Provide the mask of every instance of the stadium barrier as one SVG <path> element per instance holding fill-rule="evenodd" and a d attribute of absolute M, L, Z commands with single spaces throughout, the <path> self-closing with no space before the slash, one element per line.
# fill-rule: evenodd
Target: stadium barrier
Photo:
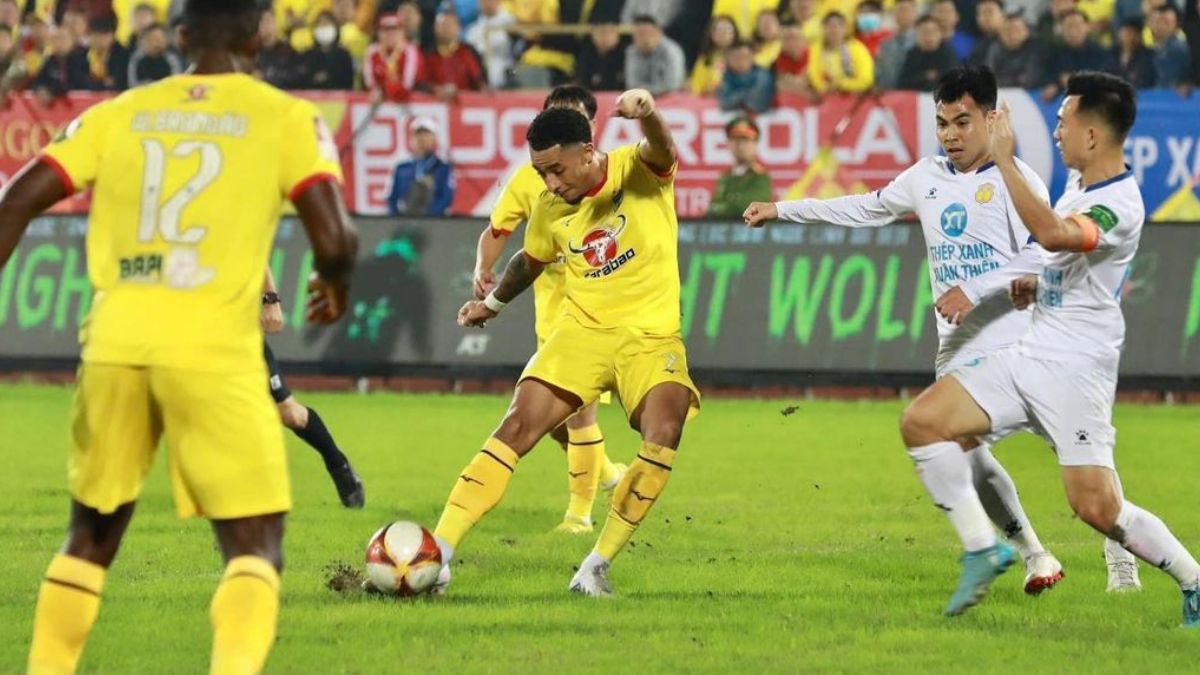
<path fill-rule="evenodd" d="M 428 116 L 439 124 L 440 152 L 454 163 L 457 186 L 452 212 L 457 215 L 487 217 L 507 176 L 529 159 L 523 134 L 542 103 L 543 93 L 517 90 L 500 96 L 463 93 L 451 105 L 422 96 L 407 104 L 372 105 L 365 93 L 301 93 L 315 102 L 340 152 L 345 178 L 345 197 L 352 210 L 359 215 L 387 215 L 386 201 L 394 165 L 410 158 L 408 131 L 414 116 Z M 797 97 L 782 97 L 778 108 L 758 117 L 763 132 L 758 157 L 770 173 L 776 195 L 827 197 L 879 188 L 921 156 L 937 153 L 934 108 L 930 95 L 891 91 L 860 100 L 849 96 L 828 96 L 819 105 Z M 1194 115 L 1197 94 L 1187 101 L 1172 91 L 1148 91 L 1139 93 L 1139 117 L 1126 146 L 1127 159 L 1143 190 L 1148 214 L 1161 221 L 1200 221 L 1200 202 L 1195 189 L 1200 180 L 1200 116 Z M 716 100 L 681 93 L 660 97 L 658 104 L 672 130 L 681 158 L 676 183 L 676 205 L 682 217 L 704 217 L 718 176 L 733 164 L 722 127 L 734 113 L 720 111 Z M 11 105 L 0 111 L 0 183 L 6 180 L 88 106 L 102 99 L 101 95 L 76 92 L 47 109 L 27 95 L 13 95 Z M 1061 194 L 1066 175 L 1051 138 L 1058 106 L 1024 90 L 1004 90 L 1000 96 L 1011 105 L 1021 156 L 1049 183 L 1052 194 Z M 616 93 L 601 93 L 596 143 L 605 150 L 635 141 L 640 136 L 636 122 L 610 116 Z M 58 213 L 85 213 L 87 195 L 60 203 Z"/>
<path fill-rule="evenodd" d="M 679 228 L 683 326 L 692 367 L 707 374 L 707 380 L 746 384 L 794 381 L 799 372 L 826 382 L 865 384 L 929 381 L 936 342 L 927 256 L 919 227 L 909 224 L 855 230 L 831 226 L 780 224 L 754 231 L 734 222 L 684 221 Z M 286 312 L 286 331 L 270 338 L 277 355 L 303 373 L 390 374 L 446 369 L 473 374 L 495 372 L 510 377 L 534 350 L 532 303 L 528 297 L 518 298 L 502 317 L 481 330 L 464 330 L 455 324 L 456 311 L 469 296 L 476 240 L 486 221 L 478 219 L 410 220 L 360 218 L 361 250 L 348 317 L 330 329 L 306 326 L 303 321 L 303 283 L 311 269 L 311 254 L 301 226 L 290 217 L 282 222 L 271 260 Z M 69 366 L 77 355 L 76 332 L 91 303 L 90 285 L 85 274 L 84 218 L 58 215 L 36 220 L 0 279 L 0 369 L 31 369 L 30 363 Z M 1200 254 L 1194 225 L 1148 224 L 1138 254 L 1122 291 L 1129 334 L 1121 368 L 1123 384 L 1165 382 L 1180 389 L 1200 388 Z M 987 251 L 965 244 L 936 254 L 934 274 L 951 279 L 967 278 L 988 270 Z"/>

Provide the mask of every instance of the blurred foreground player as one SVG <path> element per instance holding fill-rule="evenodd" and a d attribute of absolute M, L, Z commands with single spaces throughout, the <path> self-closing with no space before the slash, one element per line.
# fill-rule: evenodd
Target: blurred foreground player
<path fill-rule="evenodd" d="M 211 605 L 213 673 L 254 673 L 262 668 L 275 637 L 284 518 L 292 503 L 282 433 L 266 388 L 259 313 L 262 279 L 283 198 L 292 199 L 313 246 L 315 275 L 310 283 L 309 321 L 331 323 L 343 313 L 358 240 L 340 199 L 338 153 L 315 107 L 252 78 L 260 12 L 254 0 L 189 0 L 184 7 L 180 40 L 194 70 L 125 93 L 88 109 L 10 183 L 0 198 L 0 264 L 5 263 L 30 220 L 62 198 L 89 187 L 94 189 L 87 238 L 89 275 L 96 297 L 81 332 L 82 358 L 74 400 L 69 475 L 72 502 L 68 539 L 50 564 L 39 594 L 28 666 L 34 674 L 74 672 L 98 612 L 105 576 L 117 553 L 160 439 L 166 437 L 171 483 L 179 515 L 210 518 L 226 567 Z"/>

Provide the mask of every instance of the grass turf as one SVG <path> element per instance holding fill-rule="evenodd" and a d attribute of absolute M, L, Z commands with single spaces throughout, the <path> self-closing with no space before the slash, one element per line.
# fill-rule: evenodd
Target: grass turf
<path fill-rule="evenodd" d="M 1121 673 L 1191 671 L 1200 634 L 1179 629 L 1179 595 L 1173 580 L 1144 564 L 1142 594 L 1107 596 L 1100 537 L 1074 518 L 1066 506 L 1054 459 L 1039 440 L 1028 435 L 1006 441 L 996 453 L 1015 478 L 1040 536 L 1066 566 L 1067 577 L 1055 591 L 1036 599 L 1022 594 L 1019 564 L 1000 580 L 985 603 L 960 619 L 946 620 L 939 613 L 957 578 L 956 546 L 949 526 L 925 496 L 898 441 L 896 423 L 902 403 L 793 402 L 765 401 L 707 400 L 703 414 L 688 427 L 671 485 L 611 574 L 619 598 L 600 602 L 565 593 L 573 569 L 595 539 L 550 533 L 566 504 L 565 462 L 559 449 L 548 441 L 521 463 L 504 502 L 477 527 L 460 551 L 449 596 L 405 601 L 338 594 L 326 588 L 327 566 L 338 560 L 358 563 L 370 532 L 392 519 L 411 519 L 432 527 L 455 477 L 497 421 L 507 402 L 488 396 L 301 394 L 301 399 L 320 412 L 367 482 L 368 506 L 360 512 L 342 510 L 315 453 L 289 434 L 296 507 L 289 520 L 279 637 L 267 667 L 272 673 L 493 672 L 913 672 Z M 82 673 L 205 672 L 210 642 L 207 608 L 221 569 L 206 523 L 175 520 L 160 456 L 104 593 L 101 615 L 81 664 Z M 39 580 L 63 534 L 67 513 L 64 470 L 68 431 L 69 389 L 5 384 L 0 387 L 0 427 L 6 470 L 0 474 L 0 627 L 0 672 L 22 672 Z M 1121 471 L 1129 498 L 1160 515 L 1185 542 L 1200 548 L 1200 516 L 1186 477 L 1196 470 L 1197 408 L 1121 406 L 1116 413 Z M 601 416 L 611 457 L 628 462 L 638 445 L 616 408 L 608 407 Z"/>

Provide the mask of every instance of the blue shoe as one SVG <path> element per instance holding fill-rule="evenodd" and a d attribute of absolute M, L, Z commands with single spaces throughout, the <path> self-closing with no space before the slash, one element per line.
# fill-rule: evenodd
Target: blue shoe
<path fill-rule="evenodd" d="M 1182 626 L 1186 628 L 1200 628 L 1200 588 L 1183 591 L 1183 622 Z"/>
<path fill-rule="evenodd" d="M 978 603 L 985 597 L 993 581 L 1006 571 L 1015 559 L 1014 548 L 999 540 L 994 546 L 985 549 L 965 553 L 962 557 L 963 570 L 957 588 L 943 612 L 948 616 L 957 616 Z"/>

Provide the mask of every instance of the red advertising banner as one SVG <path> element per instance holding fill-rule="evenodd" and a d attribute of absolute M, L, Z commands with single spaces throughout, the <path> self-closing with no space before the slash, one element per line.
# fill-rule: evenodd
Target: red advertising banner
<path fill-rule="evenodd" d="M 456 191 L 451 212 L 458 215 L 487 216 L 506 178 L 529 158 L 523 134 L 543 103 L 541 93 L 506 92 L 495 94 L 465 94 L 451 104 L 423 98 L 407 104 L 373 105 L 364 93 L 301 93 L 318 105 L 342 152 L 347 203 L 356 214 L 387 214 L 386 201 L 395 165 L 411 158 L 409 138 L 413 119 L 426 116 L 437 122 L 440 154 L 453 163 Z M 871 98 L 831 97 L 815 105 L 801 99 L 784 100 L 780 107 L 757 118 L 762 132 L 758 158 L 768 169 L 777 195 L 833 195 L 880 187 L 918 157 L 918 96 L 910 93 L 891 93 Z M 659 98 L 658 105 L 670 126 L 681 157 L 675 192 L 681 217 L 703 217 L 718 177 L 733 164 L 724 133 L 724 124 L 735 114 L 721 111 L 713 99 L 677 94 Z M 0 181 L 6 181 L 72 119 L 103 96 L 78 93 L 43 108 L 31 96 L 13 95 L 0 112 Z M 603 150 L 635 142 L 641 137 L 636 122 L 610 116 L 616 94 L 599 94 L 597 145 Z M 86 211 L 86 195 L 59 203 L 57 212 Z"/>

